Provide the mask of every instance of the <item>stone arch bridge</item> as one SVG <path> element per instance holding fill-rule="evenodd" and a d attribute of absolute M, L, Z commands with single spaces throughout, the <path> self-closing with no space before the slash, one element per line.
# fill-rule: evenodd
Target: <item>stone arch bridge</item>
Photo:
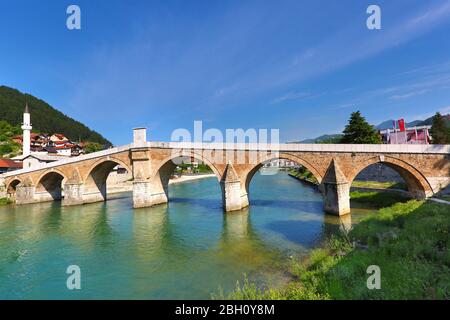
<path fill-rule="evenodd" d="M 118 165 L 127 169 L 133 175 L 133 203 L 135 208 L 147 207 L 168 202 L 168 182 L 176 164 L 176 160 L 182 158 L 195 159 L 210 166 L 221 186 L 224 210 L 228 212 L 242 209 L 249 205 L 248 195 L 250 182 L 253 176 L 266 162 L 276 159 L 287 159 L 302 165 L 312 172 L 320 184 L 320 189 L 324 198 L 324 209 L 328 214 L 343 215 L 350 212 L 350 204 L 349 195 L 351 183 L 362 170 L 375 163 L 382 163 L 394 169 L 404 178 L 411 196 L 422 199 L 432 196 L 450 183 L 450 145 L 352 145 L 312 144 L 227 144 L 147 142 L 145 129 L 136 129 L 134 142 L 129 145 L 82 156 L 7 173 L 0 176 L 0 197 L 9 197 L 19 204 L 35 203 L 62 199 L 65 206 L 79 205 L 106 200 L 106 181 L 110 172 Z"/>

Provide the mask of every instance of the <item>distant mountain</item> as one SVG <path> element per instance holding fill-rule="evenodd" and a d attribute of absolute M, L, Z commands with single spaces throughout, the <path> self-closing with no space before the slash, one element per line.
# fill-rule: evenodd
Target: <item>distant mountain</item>
<path fill-rule="evenodd" d="M 15 89 L 4 86 L 0 86 L 0 120 L 5 120 L 12 125 L 20 125 L 22 121 L 25 104 L 28 103 L 30 109 L 33 131 L 45 133 L 61 133 L 74 141 L 84 141 L 95 142 L 108 147 L 112 145 L 111 142 L 106 139 L 100 134 L 90 129 L 83 124 L 67 116 L 54 108 L 47 103 L 31 95 L 23 93 Z"/>
<path fill-rule="evenodd" d="M 378 130 L 382 130 L 391 129 L 393 128 L 393 124 L 395 120 L 387 120 L 376 126 L 373 126 Z M 424 125 L 423 122 L 425 121 L 421 120 L 417 120 L 410 122 L 406 123 L 406 127 L 411 127 Z M 432 118 L 431 119 L 432 121 Z"/>
<path fill-rule="evenodd" d="M 431 117 L 427 119 L 423 121 L 422 121 L 421 125 L 432 125 L 433 117 Z M 447 126 L 450 126 L 450 114 L 445 114 L 447 115 L 443 115 L 443 117 Z"/>
<path fill-rule="evenodd" d="M 300 143 L 306 144 L 323 143 L 331 143 L 336 142 L 343 136 L 340 134 L 329 134 L 331 135 L 326 134 L 328 135 L 323 135 L 319 137 L 312 139 L 306 139 L 299 142 Z"/>
<path fill-rule="evenodd" d="M 433 117 L 431 117 L 424 120 L 417 120 L 410 122 L 406 123 L 406 127 L 422 126 L 427 125 L 432 125 Z M 374 127 L 378 130 L 381 130 L 392 129 L 394 120 L 387 120 L 376 126 Z M 448 126 L 450 126 L 450 114 L 442 115 L 445 119 Z"/>

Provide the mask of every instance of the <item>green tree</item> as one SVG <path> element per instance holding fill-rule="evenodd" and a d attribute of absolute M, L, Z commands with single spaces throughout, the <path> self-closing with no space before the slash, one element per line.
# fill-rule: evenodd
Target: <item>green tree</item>
<path fill-rule="evenodd" d="M 352 113 L 349 121 L 343 132 L 343 136 L 341 142 L 351 144 L 379 144 L 382 142 L 379 134 L 375 130 L 372 125 L 369 124 L 361 114 L 359 111 L 357 111 Z"/>
<path fill-rule="evenodd" d="M 87 154 L 92 153 L 100 151 L 104 149 L 102 145 L 98 143 L 92 142 L 90 142 L 86 144 L 83 149 L 84 149 L 86 155 Z"/>
<path fill-rule="evenodd" d="M 432 139 L 433 144 L 449 144 L 450 142 L 450 128 L 447 127 L 444 118 L 438 111 L 435 116 L 433 118 L 432 126 L 430 132 Z"/>

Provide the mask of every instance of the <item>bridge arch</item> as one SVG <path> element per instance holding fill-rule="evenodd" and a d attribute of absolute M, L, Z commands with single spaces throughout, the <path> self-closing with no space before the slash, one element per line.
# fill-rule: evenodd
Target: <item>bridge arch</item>
<path fill-rule="evenodd" d="M 64 174 L 59 170 L 53 169 L 53 170 L 45 172 L 35 181 L 37 181 L 35 193 L 35 197 L 40 201 L 44 201 L 61 200 L 63 196 L 63 181 L 67 180 Z"/>
<path fill-rule="evenodd" d="M 107 198 L 107 181 L 108 177 L 113 170 L 117 166 L 122 166 L 130 173 L 132 172 L 130 166 L 126 163 L 119 159 L 112 157 L 107 157 L 96 161 L 90 166 L 83 180 L 84 182 L 84 196 L 86 202 L 92 202 L 105 201 Z"/>
<path fill-rule="evenodd" d="M 7 196 L 10 200 L 14 201 L 16 197 L 16 193 L 17 187 L 22 182 L 20 179 L 16 178 L 14 178 L 7 184 L 6 188 L 7 192 Z"/>
<path fill-rule="evenodd" d="M 298 156 L 287 153 L 280 153 L 277 155 L 273 154 L 260 158 L 257 164 L 250 169 L 244 176 L 245 178 L 244 183 L 245 191 L 248 195 L 251 181 L 254 176 L 259 169 L 263 167 L 264 164 L 274 160 L 281 159 L 289 160 L 298 164 L 304 167 L 310 171 L 314 176 L 317 180 L 320 185 L 323 178 L 322 174 L 318 171 L 316 167 L 308 161 Z"/>
<path fill-rule="evenodd" d="M 433 193 L 431 185 L 422 173 L 412 165 L 403 160 L 388 156 L 376 156 L 360 162 L 360 164 L 356 166 L 349 178 L 350 185 L 358 175 L 358 174 L 371 165 L 379 163 L 387 166 L 391 168 L 395 171 L 402 177 L 406 184 L 410 194 L 415 197 L 421 199 L 425 198 Z"/>
<path fill-rule="evenodd" d="M 159 164 L 154 171 L 153 177 L 151 178 L 156 178 L 161 171 L 161 170 L 165 171 L 168 169 L 172 169 L 171 174 L 177 165 L 173 160 L 180 158 L 193 158 L 199 161 L 204 163 L 209 166 L 215 175 L 219 182 L 221 178 L 221 173 L 214 164 L 214 163 L 204 156 L 195 152 L 178 152 L 180 153 L 175 153 L 161 160 Z"/>
<path fill-rule="evenodd" d="M 185 152 L 181 151 L 181 152 L 171 154 L 171 155 L 161 160 L 158 165 L 153 171 L 151 180 L 153 181 L 154 192 L 159 195 L 155 201 L 155 204 L 168 202 L 169 196 L 168 187 L 170 178 L 172 175 L 177 165 L 174 161 L 175 159 L 184 158 L 193 158 L 209 166 L 209 167 L 213 172 L 219 182 L 221 178 L 221 173 L 211 160 L 201 154 L 194 152 Z"/>

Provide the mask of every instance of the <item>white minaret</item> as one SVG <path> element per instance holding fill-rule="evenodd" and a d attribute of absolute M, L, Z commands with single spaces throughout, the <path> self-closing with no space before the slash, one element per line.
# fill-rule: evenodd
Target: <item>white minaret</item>
<path fill-rule="evenodd" d="M 26 103 L 25 110 L 23 116 L 23 124 L 21 128 L 23 131 L 23 157 L 26 157 L 30 155 L 31 135 L 32 126 L 31 123 L 31 119 L 29 110 L 28 103 Z"/>

